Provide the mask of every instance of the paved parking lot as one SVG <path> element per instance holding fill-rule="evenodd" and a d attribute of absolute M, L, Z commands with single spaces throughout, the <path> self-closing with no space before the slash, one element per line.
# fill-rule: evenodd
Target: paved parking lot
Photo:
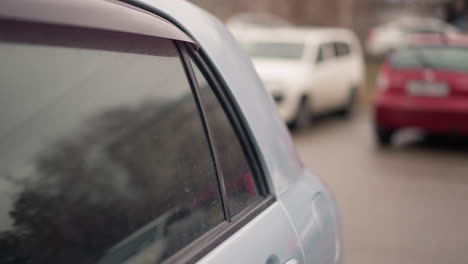
<path fill-rule="evenodd" d="M 416 134 L 400 134 L 397 139 L 397 145 L 387 150 L 378 149 L 374 144 L 371 126 L 371 115 L 369 109 L 362 108 L 352 120 L 345 120 L 332 116 L 317 121 L 311 129 L 294 134 L 294 140 L 305 163 L 311 170 L 322 178 L 334 193 L 342 213 L 345 247 L 345 263 L 350 264 L 413 264 L 468 263 L 468 144 L 466 140 L 428 139 Z"/>

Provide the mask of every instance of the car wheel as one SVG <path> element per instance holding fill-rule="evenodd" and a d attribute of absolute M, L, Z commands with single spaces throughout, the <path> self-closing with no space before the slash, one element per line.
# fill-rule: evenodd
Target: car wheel
<path fill-rule="evenodd" d="M 354 89 L 351 89 L 347 100 L 345 104 L 339 113 L 342 117 L 347 118 L 351 117 L 352 114 L 354 109 L 356 98 L 356 93 L 357 89 L 356 88 L 352 88 Z"/>
<path fill-rule="evenodd" d="M 375 130 L 376 138 L 377 142 L 379 146 L 389 146 L 391 143 L 392 135 L 394 134 L 394 130 L 382 128 L 382 127 L 377 126 Z"/>
<path fill-rule="evenodd" d="M 301 101 L 300 101 L 294 120 L 290 123 L 290 128 L 294 130 L 301 130 L 307 128 L 310 124 L 312 115 L 311 114 L 311 109 L 309 101 L 306 97 L 302 97 Z"/>

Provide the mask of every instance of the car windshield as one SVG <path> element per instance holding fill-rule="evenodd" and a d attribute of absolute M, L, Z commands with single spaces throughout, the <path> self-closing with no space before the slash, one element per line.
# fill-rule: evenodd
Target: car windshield
<path fill-rule="evenodd" d="M 394 68 L 401 69 L 413 69 L 428 68 L 444 70 L 461 71 L 468 71 L 468 48 L 463 47 L 445 46 L 431 46 L 427 47 L 413 47 L 402 50 L 393 55 L 391 59 L 391 63 Z"/>
<path fill-rule="evenodd" d="M 244 48 L 251 57 L 258 58 L 285 59 L 293 60 L 297 60 L 301 59 L 304 51 L 304 43 L 280 42 L 248 42 L 244 44 Z"/>

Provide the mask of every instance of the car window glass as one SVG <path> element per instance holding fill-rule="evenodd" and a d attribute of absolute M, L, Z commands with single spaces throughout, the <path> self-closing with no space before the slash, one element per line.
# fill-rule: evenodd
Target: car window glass
<path fill-rule="evenodd" d="M 334 45 L 333 43 L 328 43 L 325 45 L 326 49 L 325 48 L 326 53 L 325 53 L 328 58 L 333 59 L 337 57 L 337 53 L 336 55 Z"/>
<path fill-rule="evenodd" d="M 319 57 L 320 55 L 322 59 L 321 62 L 325 62 L 331 60 L 332 60 L 336 57 L 334 44 L 332 43 L 324 43 L 326 44 L 321 44 L 319 47 Z"/>
<path fill-rule="evenodd" d="M 319 63 L 323 62 L 325 58 L 324 57 L 324 47 L 321 45 L 320 44 L 317 55 L 316 62 Z"/>
<path fill-rule="evenodd" d="M 236 214 L 259 197 L 258 190 L 249 163 L 232 126 L 221 105 L 209 84 L 203 75 L 194 63 L 192 63 L 200 91 L 208 123 L 213 136 L 216 147 L 218 159 L 226 188 L 229 208 L 232 215 Z"/>
<path fill-rule="evenodd" d="M 332 43 L 332 48 L 333 54 L 335 57 L 339 57 L 341 56 L 340 51 L 338 45 L 340 44 L 336 43 Z"/>
<path fill-rule="evenodd" d="M 129 45 L 124 52 L 106 50 L 0 42 L 0 56 L 3 62 L 0 68 L 0 111 L 0 120 L 9 126 L 0 133 L 0 263 L 134 263 L 157 263 L 165 259 L 224 220 L 214 165 L 200 117 L 177 50 L 172 41 L 152 38 L 150 49 L 137 50 L 131 35 L 120 35 L 107 41 L 123 42 L 127 37 Z M 52 33 L 51 38 L 60 36 Z"/>
<path fill-rule="evenodd" d="M 350 48 L 348 44 L 343 42 L 335 42 L 334 45 L 335 53 L 337 57 L 342 57 L 346 56 L 350 54 Z"/>
<path fill-rule="evenodd" d="M 341 54 L 346 55 L 344 56 L 348 55 L 352 53 L 350 45 L 347 43 L 342 43 L 341 50 Z"/>

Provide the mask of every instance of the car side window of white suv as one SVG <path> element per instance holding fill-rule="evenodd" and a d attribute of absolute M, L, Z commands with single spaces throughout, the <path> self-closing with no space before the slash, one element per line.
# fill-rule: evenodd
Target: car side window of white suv
<path fill-rule="evenodd" d="M 324 46 L 320 45 L 317 52 L 316 63 L 319 64 L 324 61 L 325 57 L 324 59 L 324 52 L 323 47 Z"/>
<path fill-rule="evenodd" d="M 335 52 L 334 44 L 332 43 L 325 43 L 319 45 L 317 54 L 316 63 L 319 64 L 326 62 L 335 58 L 336 57 Z"/>
<path fill-rule="evenodd" d="M 334 43 L 335 55 L 340 58 L 341 57 L 345 57 L 351 54 L 351 49 L 349 44 L 345 42 L 336 42 Z"/>

